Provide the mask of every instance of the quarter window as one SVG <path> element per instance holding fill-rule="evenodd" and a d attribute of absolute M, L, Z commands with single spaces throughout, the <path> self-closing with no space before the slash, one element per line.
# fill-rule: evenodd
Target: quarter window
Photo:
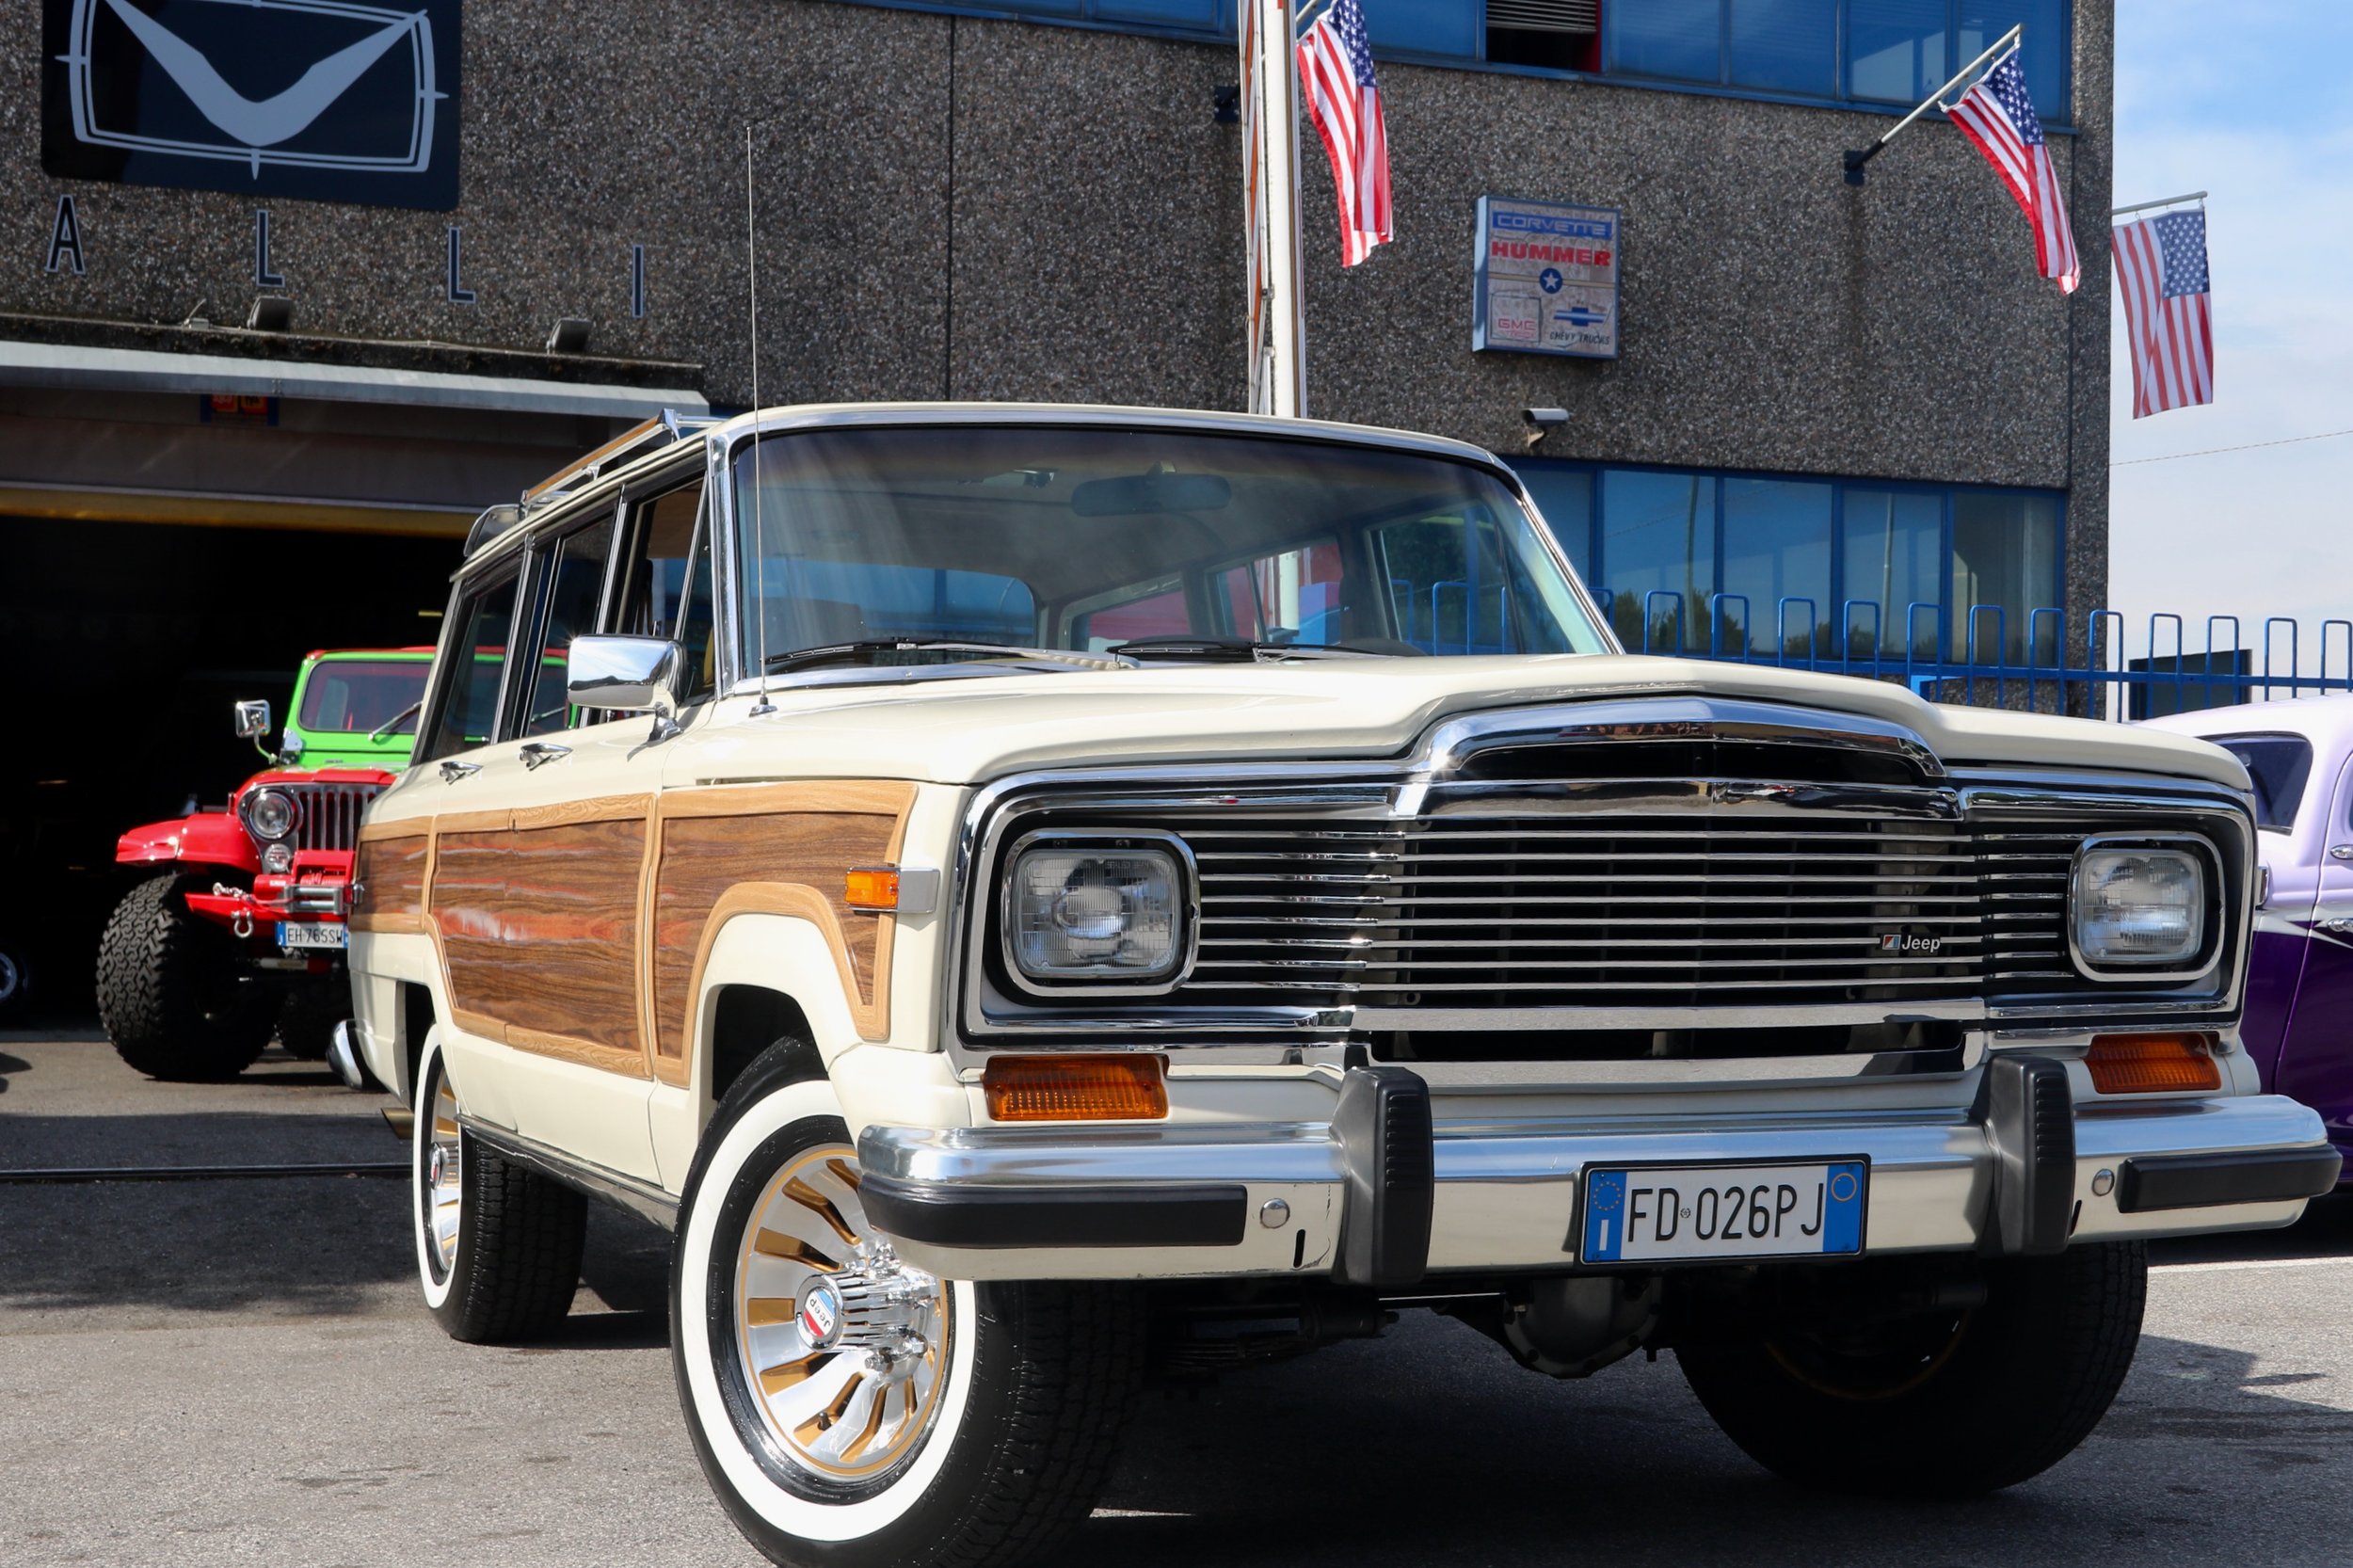
<path fill-rule="evenodd" d="M 437 715 L 428 742 L 417 748 L 417 760 L 427 761 L 497 739 L 501 684 L 513 637 L 520 569 L 510 565 L 497 578 L 462 588 L 442 656 Z"/>
<path fill-rule="evenodd" d="M 614 533 L 609 515 L 557 540 L 547 552 L 551 561 L 544 573 L 547 588 L 529 701 L 523 716 L 521 733 L 538 735 L 571 728 L 584 720 L 566 700 L 568 649 L 574 637 L 595 630 Z"/>
<path fill-rule="evenodd" d="M 622 565 L 611 622 L 616 633 L 663 637 L 681 645 L 680 669 L 684 672 L 682 702 L 697 702 L 716 689 L 709 530 L 698 528 L 702 487 L 699 481 L 640 503 L 632 514 L 629 550 Z"/>
<path fill-rule="evenodd" d="M 2302 736 L 2275 734 L 2212 737 L 2215 744 L 2234 754 L 2248 769 L 2255 794 L 2257 824 L 2261 828 L 2285 832 L 2293 828 L 2314 759 L 2311 742 Z"/>

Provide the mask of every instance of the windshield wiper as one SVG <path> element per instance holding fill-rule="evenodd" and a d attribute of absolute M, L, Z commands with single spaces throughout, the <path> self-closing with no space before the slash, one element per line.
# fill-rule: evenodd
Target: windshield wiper
<path fill-rule="evenodd" d="M 381 744 L 397 726 L 417 714 L 422 705 L 422 697 L 397 713 L 381 728 L 372 732 L 368 738 L 370 744 Z"/>
<path fill-rule="evenodd" d="M 1066 650 L 1006 646 L 942 638 L 895 637 L 858 640 L 795 650 L 768 657 L 765 667 L 773 673 L 836 664 L 877 663 L 879 655 L 910 651 L 973 655 L 975 663 L 995 660 L 1026 663 L 1045 663 L 1078 668 L 1107 670 L 1132 666 L 1132 661 L 1116 656 L 1116 648 L 1102 656 Z"/>
<path fill-rule="evenodd" d="M 1137 638 L 1111 647 L 1106 652 L 1134 659 L 1155 658 L 1225 660 L 1236 662 L 1277 662 L 1288 659 L 1346 659 L 1396 657 L 1383 650 L 1349 647 L 1345 644 L 1309 644 L 1267 642 L 1215 634 L 1171 633 Z"/>

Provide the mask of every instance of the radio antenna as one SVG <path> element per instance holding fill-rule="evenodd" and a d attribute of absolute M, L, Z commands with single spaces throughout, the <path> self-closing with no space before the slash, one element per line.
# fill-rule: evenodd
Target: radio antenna
<path fill-rule="evenodd" d="M 746 249 L 749 290 L 750 359 L 754 424 L 751 446 L 751 469 L 755 520 L 755 547 L 754 584 L 759 696 L 749 714 L 756 717 L 777 711 L 768 700 L 768 666 L 767 645 L 768 600 L 765 589 L 764 502 L 760 479 L 764 447 L 760 438 L 759 339 L 757 306 L 757 239 L 754 196 L 753 125 L 748 120 L 745 126 Z"/>

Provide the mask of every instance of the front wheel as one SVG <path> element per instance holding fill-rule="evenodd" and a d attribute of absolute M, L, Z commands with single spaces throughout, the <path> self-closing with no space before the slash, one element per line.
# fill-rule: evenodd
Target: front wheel
<path fill-rule="evenodd" d="M 2146 1293 L 2147 1263 L 2140 1242 L 2079 1245 L 2055 1256 L 1987 1262 L 1982 1301 L 1974 1304 L 1878 1317 L 1867 1312 L 1772 1313 L 1749 1333 L 1677 1351 L 1688 1383 L 1721 1428 L 1753 1459 L 1787 1479 L 1824 1489 L 1888 1496 L 1927 1497 L 1974 1495 L 2017 1484 L 2057 1464 L 2088 1437 L 2121 1388 L 2137 1347 Z"/>
<path fill-rule="evenodd" d="M 213 1081 L 235 1078 L 258 1057 L 269 1040 L 280 996 L 246 976 L 241 946 L 227 930 L 193 913 L 185 895 L 209 886 L 203 876 L 173 872 L 134 886 L 112 914 L 101 938 L 96 991 L 100 1019 L 118 1053 L 131 1067 L 158 1080 Z"/>
<path fill-rule="evenodd" d="M 1137 1383 L 1139 1341 L 1130 1300 L 1105 1287 L 941 1281 L 902 1260 L 864 1212 L 856 1152 L 826 1083 L 792 1078 L 807 1051 L 787 1042 L 753 1064 L 722 1105 L 699 1153 L 681 1206 L 671 1290 L 673 1362 L 690 1432 L 705 1473 L 738 1528 L 774 1562 L 815 1568 L 1005 1565 L 1043 1548 L 1091 1510 Z"/>

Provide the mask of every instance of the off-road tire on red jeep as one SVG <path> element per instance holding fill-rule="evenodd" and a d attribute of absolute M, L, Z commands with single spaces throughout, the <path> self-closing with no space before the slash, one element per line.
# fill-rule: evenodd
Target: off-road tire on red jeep
<path fill-rule="evenodd" d="M 469 1343 L 513 1343 L 543 1337 L 567 1318 L 578 1288 L 586 1225 L 586 1198 L 574 1189 L 499 1157 L 460 1128 L 437 1032 L 429 1036 L 419 1062 L 412 1137 L 412 1211 L 421 1282 L 429 1309 L 451 1337 Z M 437 1185 L 432 1155 L 437 1146 L 456 1150 L 456 1181 Z M 456 1224 L 454 1239 L 436 1242 L 436 1208 Z"/>
<path fill-rule="evenodd" d="M 243 977 L 234 937 L 187 908 L 185 893 L 210 888 L 209 878 L 172 872 L 134 886 L 110 917 L 100 944 L 96 995 L 102 1023 L 122 1061 L 139 1072 L 165 1080 L 215 1081 L 234 1078 L 254 1061 L 268 1043 L 279 1001 L 278 992 Z"/>
<path fill-rule="evenodd" d="M 872 1242 L 856 1206 L 856 1153 L 826 1084 L 807 1075 L 817 1055 L 804 1041 L 783 1040 L 758 1058 L 730 1089 L 704 1138 L 685 1188 L 671 1273 L 672 1353 L 680 1394 L 699 1462 L 725 1509 L 748 1540 L 775 1562 L 801 1568 L 912 1568 L 920 1563 L 1000 1568 L 1043 1552 L 1089 1512 L 1106 1479 L 1141 1376 L 1143 1311 L 1132 1288 L 1091 1284 L 933 1282 L 946 1305 L 945 1342 L 928 1352 L 941 1368 L 928 1421 L 895 1457 L 858 1475 L 823 1473 L 781 1445 L 763 1419 L 754 1378 L 739 1351 L 740 1251 L 769 1203 L 793 1190 L 792 1172 L 811 1171 L 842 1206 L 832 1216 Z M 841 1395 L 843 1433 L 859 1426 L 856 1383 Z M 821 1362 L 800 1386 L 821 1389 L 828 1370 Z M 843 1259 L 845 1273 L 873 1266 Z"/>
<path fill-rule="evenodd" d="M 2048 1468 L 2077 1448 L 2107 1410 L 2129 1370 L 2141 1327 L 2147 1279 L 2146 1249 L 2137 1241 L 2078 1245 L 2056 1256 L 1988 1261 L 1984 1304 L 1889 1329 L 1891 1352 L 1866 1358 L 1826 1352 L 1819 1340 L 1776 1342 L 1770 1330 L 1737 1342 L 1696 1345 L 1676 1352 L 1688 1382 L 1721 1428 L 1753 1459 L 1786 1479 L 1827 1490 L 1907 1498 L 1966 1496 L 2017 1484 Z"/>
<path fill-rule="evenodd" d="M 288 994 L 277 1017 L 277 1038 L 281 1048 L 290 1055 L 305 1061 L 324 1061 L 334 1026 L 352 1016 L 349 995 L 341 972 L 328 977 L 308 979 Z"/>

